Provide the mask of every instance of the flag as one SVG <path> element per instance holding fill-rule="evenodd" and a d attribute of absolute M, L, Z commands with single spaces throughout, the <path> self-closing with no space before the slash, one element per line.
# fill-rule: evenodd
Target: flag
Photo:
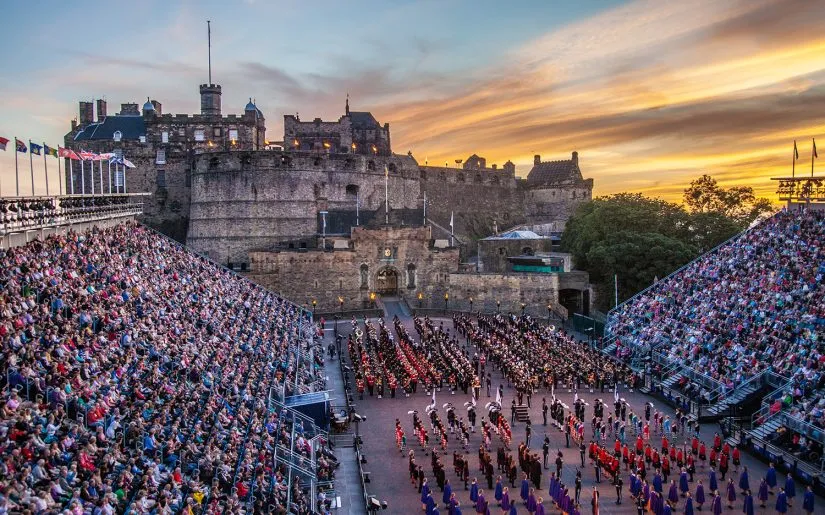
<path fill-rule="evenodd" d="M 4 151 L 6 150 L 6 146 L 9 141 L 7 138 L 0 137 L 0 150 Z"/>
<path fill-rule="evenodd" d="M 816 148 L 815 139 L 813 139 L 813 156 L 816 158 L 818 158 L 817 150 Z"/>
<path fill-rule="evenodd" d="M 389 174 L 388 169 L 388 168 L 385 164 L 384 169 L 385 173 L 385 177 L 388 177 Z"/>
<path fill-rule="evenodd" d="M 41 155 L 41 151 L 43 147 L 34 143 L 29 142 L 31 154 L 36 155 Z"/>
<path fill-rule="evenodd" d="M 80 151 L 79 154 L 80 159 L 86 161 L 92 161 L 97 160 L 97 154 L 96 154 L 92 152 L 84 151 Z"/>
<path fill-rule="evenodd" d="M 436 390 L 434 386 L 433 385 L 432 400 L 432 404 L 435 405 L 436 403 Z"/>
<path fill-rule="evenodd" d="M 15 137 L 16 152 L 26 153 L 28 150 L 24 142 L 16 138 Z"/>
<path fill-rule="evenodd" d="M 451 210 L 451 216 L 449 225 L 452 233 L 454 226 L 454 214 Z"/>
<path fill-rule="evenodd" d="M 795 139 L 794 142 L 794 158 L 795 160 L 799 158 L 798 150 L 797 147 Z"/>
<path fill-rule="evenodd" d="M 472 398 L 472 406 L 475 407 L 476 407 L 476 401 L 477 403 L 476 397 L 474 392 L 473 391 Z"/>
<path fill-rule="evenodd" d="M 121 158 L 121 164 L 122 164 L 127 168 L 135 168 L 135 166 L 132 162 L 127 159 L 123 158 Z"/>
<path fill-rule="evenodd" d="M 620 383 L 616 382 L 614 390 L 614 397 L 615 401 L 619 401 L 619 391 L 618 393 L 619 384 Z"/>
<path fill-rule="evenodd" d="M 78 154 L 71 149 L 60 147 L 58 147 L 58 157 L 71 159 L 74 160 L 80 160 Z"/>
<path fill-rule="evenodd" d="M 115 157 L 115 154 L 113 153 L 103 153 L 99 155 L 99 156 L 101 160 L 110 160 Z"/>
<path fill-rule="evenodd" d="M 502 390 L 498 389 L 497 388 L 496 401 L 500 406 L 502 402 L 501 391 Z"/>
<path fill-rule="evenodd" d="M 43 147 L 44 149 L 45 155 L 50 155 L 56 158 L 59 157 L 58 153 L 58 149 L 50 147 L 44 143 Z"/>

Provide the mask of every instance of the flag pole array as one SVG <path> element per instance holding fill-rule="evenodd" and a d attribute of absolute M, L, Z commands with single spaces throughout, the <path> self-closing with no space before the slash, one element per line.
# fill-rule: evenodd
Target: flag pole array
<path fill-rule="evenodd" d="M 73 161 L 81 161 L 81 194 L 85 194 L 85 162 L 99 162 L 101 195 L 103 191 L 103 174 L 102 161 L 108 161 L 109 185 L 109 193 L 113 193 L 113 185 L 111 171 L 111 166 L 115 164 L 115 176 L 114 189 L 122 187 L 124 194 L 126 189 L 125 178 L 125 170 L 135 168 L 134 163 L 124 157 L 111 153 L 98 153 L 87 151 L 75 151 L 71 149 L 62 147 L 52 147 L 46 144 L 35 144 L 30 139 L 27 143 L 14 136 L 15 152 L 15 175 L 16 181 L 15 196 L 20 197 L 20 185 L 18 155 L 28 153 L 30 158 L 31 190 L 32 197 L 35 193 L 33 155 L 42 156 L 44 161 L 44 170 L 46 190 L 46 195 L 50 194 L 47 157 L 51 156 L 58 159 L 58 172 L 61 174 L 60 159 L 69 159 L 70 188 L 69 193 L 75 195 L 75 178 L 73 168 Z M 6 147 L 11 142 L 8 138 L 0 137 L 0 151 L 6 151 Z M 90 164 L 92 176 L 91 187 L 94 195 L 94 165 Z M 59 193 L 63 195 L 63 182 L 62 179 L 59 183 Z"/>

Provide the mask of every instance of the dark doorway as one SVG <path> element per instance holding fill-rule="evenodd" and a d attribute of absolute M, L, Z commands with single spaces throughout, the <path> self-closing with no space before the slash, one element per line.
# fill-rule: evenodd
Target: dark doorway
<path fill-rule="evenodd" d="M 585 290 L 567 289 L 563 289 L 559 291 L 559 303 L 568 310 L 568 316 L 571 317 L 575 313 L 582 314 L 588 316 L 589 314 L 589 291 Z"/>
<path fill-rule="evenodd" d="M 378 293 L 384 295 L 396 295 L 398 291 L 398 285 L 399 279 L 397 270 L 390 267 L 386 267 L 378 271 L 377 277 L 376 288 Z"/>

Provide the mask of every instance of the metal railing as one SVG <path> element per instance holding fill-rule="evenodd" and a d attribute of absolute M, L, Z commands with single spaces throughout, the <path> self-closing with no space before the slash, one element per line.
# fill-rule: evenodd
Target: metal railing
<path fill-rule="evenodd" d="M 143 211 L 143 202 L 148 193 L 135 193 L 131 194 L 73 195 L 61 195 L 22 197 L 0 197 L 0 237 L 9 234 L 87 222 L 91 222 L 121 217 L 141 215 Z"/>

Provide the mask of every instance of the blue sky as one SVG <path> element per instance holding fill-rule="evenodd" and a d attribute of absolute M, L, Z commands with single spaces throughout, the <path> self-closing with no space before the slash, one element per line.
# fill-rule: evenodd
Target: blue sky
<path fill-rule="evenodd" d="M 206 81 L 206 19 L 213 20 L 213 80 L 223 86 L 223 113 L 239 113 L 252 96 L 267 118 L 268 138 L 279 141 L 285 112 L 333 120 L 342 114 L 345 95 L 349 91 L 353 110 L 371 110 L 381 122 L 390 122 L 395 152 L 412 151 L 419 161 L 444 162 L 478 153 L 499 164 L 511 158 L 525 174 L 534 153 L 557 160 L 578 149 L 585 175 L 595 178 L 597 194 L 633 189 L 673 199 L 694 176 L 710 171 L 724 183 L 756 182 L 762 192 L 771 188 L 766 179 L 788 161 L 786 148 L 799 138 L 802 153 L 812 137 L 825 132 L 816 107 L 825 103 L 825 11 L 825 3 L 790 0 L 589 1 L 414 1 L 289 2 L 256 0 L 194 1 L 56 1 L 6 2 L 0 34 L 0 135 L 59 144 L 77 113 L 77 101 L 105 97 L 112 113 L 124 102 L 142 102 L 149 96 L 163 103 L 164 112 L 191 113 L 199 111 L 198 84 Z M 7 195 L 14 155 L 0 152 L 0 180 Z"/>

